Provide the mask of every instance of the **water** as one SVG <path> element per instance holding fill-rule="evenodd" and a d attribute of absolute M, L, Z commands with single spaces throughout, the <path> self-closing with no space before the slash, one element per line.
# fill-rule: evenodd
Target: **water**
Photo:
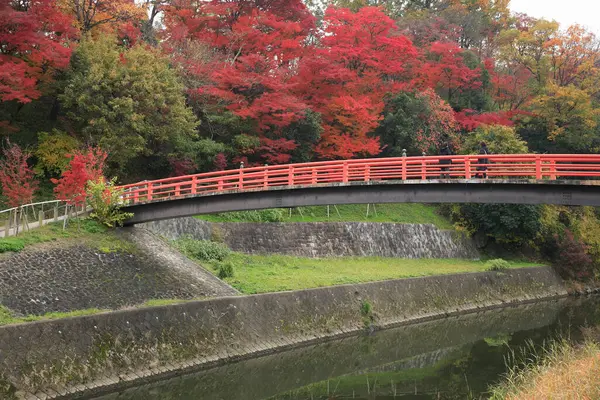
<path fill-rule="evenodd" d="M 309 399 L 485 399 L 488 386 L 498 381 L 506 370 L 506 358 L 513 351 L 519 352 L 530 343 L 540 345 L 559 334 L 578 341 L 581 337 L 580 327 L 600 324 L 600 298 L 562 299 L 454 317 L 351 337 L 204 370 L 102 396 L 96 399 L 108 400 L 201 399 L 205 400 L 262 399 L 292 400 Z"/>

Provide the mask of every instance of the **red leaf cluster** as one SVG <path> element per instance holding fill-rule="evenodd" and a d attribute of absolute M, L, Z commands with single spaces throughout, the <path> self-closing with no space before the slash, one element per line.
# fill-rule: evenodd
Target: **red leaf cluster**
<path fill-rule="evenodd" d="M 24 103 L 40 97 L 39 84 L 48 80 L 55 69 L 62 69 L 68 66 L 71 52 L 68 41 L 77 33 L 73 27 L 71 18 L 60 12 L 55 0 L 39 0 L 28 2 L 28 9 L 15 9 L 16 2 L 9 0 L 0 0 L 0 74 L 0 100 L 5 101 L 15 100 Z"/>
<path fill-rule="evenodd" d="M 79 152 L 73 155 L 68 169 L 63 172 L 61 178 L 50 180 L 56 185 L 54 191 L 57 199 L 65 201 L 71 205 L 84 205 L 86 197 L 86 187 L 88 181 L 96 181 L 103 176 L 103 171 L 107 153 L 98 148 L 88 148 L 87 152 Z"/>
<path fill-rule="evenodd" d="M 38 181 L 34 179 L 35 175 L 34 171 L 29 167 L 28 162 L 31 154 L 22 150 L 18 145 L 8 142 L 6 147 L 3 151 L 4 159 L 0 160 L 0 185 L 2 189 L 2 194 L 8 199 L 8 203 L 11 207 L 15 207 L 32 202 L 34 193 L 38 187 Z"/>

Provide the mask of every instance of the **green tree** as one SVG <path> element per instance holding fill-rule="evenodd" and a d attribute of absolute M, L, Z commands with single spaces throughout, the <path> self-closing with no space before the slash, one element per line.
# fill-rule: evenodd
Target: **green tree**
<path fill-rule="evenodd" d="M 478 154 L 481 142 L 485 142 L 489 150 L 494 154 L 523 154 L 528 153 L 527 143 L 521 139 L 514 129 L 515 128 L 499 125 L 482 125 L 467 135 L 461 147 L 461 152 L 465 154 Z"/>
<path fill-rule="evenodd" d="M 383 152 L 384 156 L 402 156 L 402 150 L 406 149 L 409 155 L 419 154 L 424 151 L 436 154 L 441 143 L 447 141 L 453 142 L 456 135 L 457 129 L 452 110 L 447 103 L 431 90 L 419 93 L 403 92 L 387 101 L 383 119 L 375 134 L 381 138 L 381 142 L 385 146 Z"/>
<path fill-rule="evenodd" d="M 122 172 L 126 171 L 128 163 L 140 156 L 158 156 L 162 158 L 175 154 L 196 138 L 197 120 L 192 110 L 186 105 L 183 86 L 178 80 L 176 72 L 170 68 L 168 59 L 155 50 L 142 45 L 137 45 L 129 49 L 119 48 L 114 37 L 106 36 L 93 40 L 89 38 L 82 41 L 74 56 L 64 91 L 60 98 L 69 118 L 76 124 L 82 138 L 89 145 L 100 146 L 109 153 L 109 165 Z"/>
<path fill-rule="evenodd" d="M 458 211 L 453 216 L 455 221 L 469 232 L 473 234 L 477 233 L 484 234 L 495 239 L 498 243 L 513 243 L 520 244 L 536 238 L 541 228 L 540 215 L 541 217 L 541 206 L 537 205 L 493 204 L 464 204 L 459 207 Z"/>
<path fill-rule="evenodd" d="M 321 125 L 321 118 L 320 114 L 307 109 L 304 119 L 293 122 L 288 126 L 284 128 L 284 136 L 290 140 L 294 140 L 297 146 L 291 153 L 291 158 L 290 162 L 308 162 L 312 160 L 314 155 L 314 146 L 319 140 L 323 129 Z"/>

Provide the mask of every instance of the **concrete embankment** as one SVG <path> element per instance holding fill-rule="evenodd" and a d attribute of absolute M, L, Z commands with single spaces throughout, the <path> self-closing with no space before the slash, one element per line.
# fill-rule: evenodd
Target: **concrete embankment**
<path fill-rule="evenodd" d="M 479 254 L 473 241 L 462 233 L 449 230 L 442 230 L 431 224 L 364 223 L 360 222 L 274 223 L 212 223 L 189 217 L 144 223 L 139 226 L 170 239 L 176 239 L 185 235 L 200 240 L 215 240 L 222 241 L 235 251 L 258 254 L 284 254 L 305 257 L 377 256 L 384 257 L 415 258 L 461 258 L 472 259 L 479 258 Z"/>
<path fill-rule="evenodd" d="M 367 328 L 385 327 L 480 309 L 567 295 L 563 283 L 550 267 L 537 267 L 507 271 L 502 273 L 490 272 L 406 279 L 250 296 L 227 297 L 167 306 L 127 310 L 66 319 L 0 327 L 0 398 L 7 398 L 15 392 L 20 396 L 30 393 L 39 394 L 39 398 L 52 398 L 69 393 L 93 392 L 140 382 L 153 377 L 245 357 L 249 357 L 336 337 L 355 334 Z"/>

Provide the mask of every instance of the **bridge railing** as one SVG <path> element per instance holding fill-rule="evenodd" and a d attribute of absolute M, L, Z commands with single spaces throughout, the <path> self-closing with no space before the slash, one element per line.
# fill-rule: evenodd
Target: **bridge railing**
<path fill-rule="evenodd" d="M 264 166 L 212 172 L 148 181 L 122 186 L 125 191 L 123 198 L 125 203 L 130 204 L 191 196 L 240 191 L 266 190 L 274 187 L 297 186 L 313 186 L 325 184 L 395 180 L 460 179 L 489 178 L 555 179 L 564 178 L 600 178 L 600 155 L 585 155 L 525 154 L 521 155 L 476 155 L 405 157 L 353 160 L 341 160 L 282 165 Z"/>

